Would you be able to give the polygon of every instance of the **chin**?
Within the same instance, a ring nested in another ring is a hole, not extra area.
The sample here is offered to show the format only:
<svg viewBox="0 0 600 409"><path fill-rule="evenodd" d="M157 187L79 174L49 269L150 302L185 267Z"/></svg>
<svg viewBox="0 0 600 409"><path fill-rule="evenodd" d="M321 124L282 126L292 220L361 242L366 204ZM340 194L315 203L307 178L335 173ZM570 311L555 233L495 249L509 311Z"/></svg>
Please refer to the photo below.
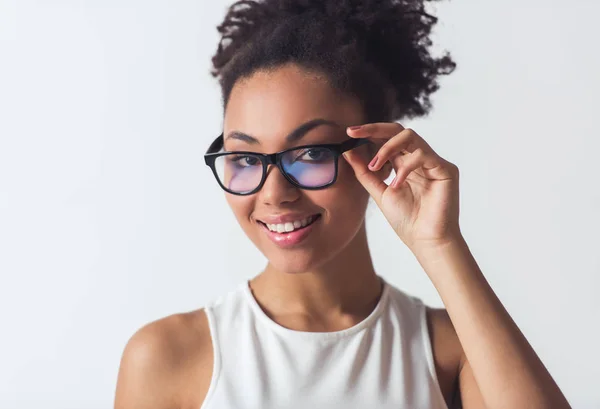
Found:
<svg viewBox="0 0 600 409"><path fill-rule="evenodd" d="M263 253L269 261L269 263L276 271L286 274L300 274L315 270L325 261L322 253L319 251L320 254L316 254L311 252L299 251L294 252L284 251L271 251L270 254Z"/></svg>

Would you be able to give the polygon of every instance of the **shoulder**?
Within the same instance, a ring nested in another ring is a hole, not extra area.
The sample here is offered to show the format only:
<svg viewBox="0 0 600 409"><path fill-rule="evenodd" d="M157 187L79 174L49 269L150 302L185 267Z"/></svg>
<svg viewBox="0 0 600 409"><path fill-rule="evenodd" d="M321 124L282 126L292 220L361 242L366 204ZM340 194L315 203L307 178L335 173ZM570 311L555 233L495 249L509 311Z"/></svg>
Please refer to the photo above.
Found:
<svg viewBox="0 0 600 409"><path fill-rule="evenodd" d="M458 378L460 371L463 358L463 350L451 320L446 310L442 308L434 308L426 307L427 314L427 322L436 371L441 390L449 406L458 399Z"/></svg>
<svg viewBox="0 0 600 409"><path fill-rule="evenodd" d="M118 377L115 400L115 409L130 407L143 408L166 408L175 407L191 401L202 403L211 380L213 363L212 342L206 313L204 309L170 315L147 324L136 331L127 342L121 360Z"/></svg>

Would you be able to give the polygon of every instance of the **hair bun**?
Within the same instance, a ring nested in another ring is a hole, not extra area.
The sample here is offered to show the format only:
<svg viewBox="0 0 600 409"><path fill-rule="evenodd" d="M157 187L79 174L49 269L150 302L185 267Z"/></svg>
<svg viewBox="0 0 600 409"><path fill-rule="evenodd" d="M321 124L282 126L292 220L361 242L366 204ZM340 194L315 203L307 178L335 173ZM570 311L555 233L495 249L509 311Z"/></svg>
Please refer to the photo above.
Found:
<svg viewBox="0 0 600 409"><path fill-rule="evenodd" d="M432 106L428 96L439 88L437 76L450 74L457 66L447 53L439 58L432 57L428 48L433 44L429 36L438 19L425 11L425 0L243 0L235 3L230 7L223 23L217 27L222 36L217 52L213 58L213 76L220 76L228 71L229 66L239 66L234 70L238 75L245 75L254 68L287 61L294 61L325 70L340 87L351 87L360 76L385 93L391 93L386 108L387 114L395 118L425 115ZM224 86L224 99L227 100L227 87ZM237 58L242 61L233 64Z"/></svg>

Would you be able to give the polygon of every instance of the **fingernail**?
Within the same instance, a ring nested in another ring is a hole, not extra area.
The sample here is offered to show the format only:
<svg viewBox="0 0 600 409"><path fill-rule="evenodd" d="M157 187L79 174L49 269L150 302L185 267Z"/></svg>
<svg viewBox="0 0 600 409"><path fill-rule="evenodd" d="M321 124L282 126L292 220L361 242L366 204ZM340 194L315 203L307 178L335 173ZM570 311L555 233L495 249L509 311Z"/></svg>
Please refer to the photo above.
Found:
<svg viewBox="0 0 600 409"><path fill-rule="evenodd" d="M377 162L378 158L376 155L369 164L369 168L374 168Z"/></svg>
<svg viewBox="0 0 600 409"><path fill-rule="evenodd" d="M363 127L361 126L353 126L348 128L350 129L348 130L353 130L351 131L357 130Z"/></svg>

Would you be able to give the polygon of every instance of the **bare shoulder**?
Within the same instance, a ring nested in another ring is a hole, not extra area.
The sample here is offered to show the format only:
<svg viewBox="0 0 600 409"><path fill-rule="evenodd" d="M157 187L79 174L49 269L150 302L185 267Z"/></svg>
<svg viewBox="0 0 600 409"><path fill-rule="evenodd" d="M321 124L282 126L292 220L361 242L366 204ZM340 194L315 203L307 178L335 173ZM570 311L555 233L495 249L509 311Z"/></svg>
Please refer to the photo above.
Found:
<svg viewBox="0 0 600 409"><path fill-rule="evenodd" d="M170 409L177 408L200 407L208 390L212 374L213 360L212 342L207 317L203 308L189 312L174 314L149 323L137 330L128 341L124 349L120 364L115 396L115 409L142 408Z"/></svg>
<svg viewBox="0 0 600 409"><path fill-rule="evenodd" d="M453 325L447 312L445 309L431 308L427 307L427 320L436 370L441 389L449 408L459 405L458 378L460 371L462 362L463 350Z"/></svg>

